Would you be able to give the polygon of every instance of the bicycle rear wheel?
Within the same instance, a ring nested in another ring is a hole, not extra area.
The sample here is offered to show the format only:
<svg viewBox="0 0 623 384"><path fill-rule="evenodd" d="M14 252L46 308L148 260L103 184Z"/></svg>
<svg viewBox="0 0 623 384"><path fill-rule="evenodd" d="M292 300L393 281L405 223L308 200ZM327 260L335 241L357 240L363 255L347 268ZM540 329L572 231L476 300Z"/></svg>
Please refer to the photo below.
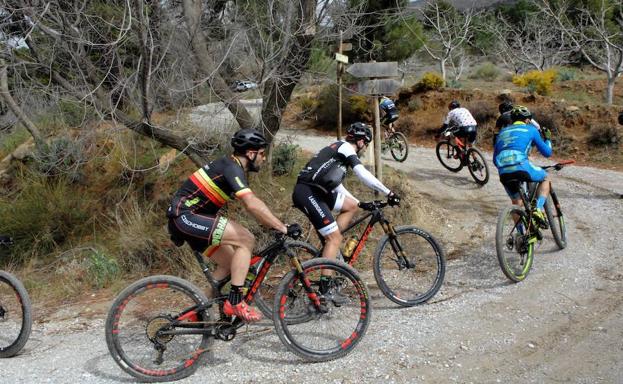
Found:
<svg viewBox="0 0 623 384"><path fill-rule="evenodd" d="M134 283L122 291L113 302L105 324L105 331L107 346L115 362L125 371L139 380L150 382L161 382L181 379L195 372L212 338L205 334L174 334L174 332L195 331L204 328L209 316L206 310L197 310L198 306L206 304L208 300L201 290L189 282L173 276L162 275L144 278Z"/></svg>
<svg viewBox="0 0 623 384"><path fill-rule="evenodd" d="M401 132L395 132L390 135L387 141L390 151L392 156L396 161L401 162L405 161L408 155L408 142L406 136Z"/></svg>
<svg viewBox="0 0 623 384"><path fill-rule="evenodd" d="M446 263L442 249L434 238L428 233L414 226L403 226L395 228L396 238L390 238L387 234L381 238L375 251L373 263L374 276L379 288L387 298L400 305L406 307L413 306L425 302L434 296L440 288L444 279Z"/></svg>
<svg viewBox="0 0 623 384"><path fill-rule="evenodd" d="M370 304L367 289L355 270L347 264L322 258L318 258L303 263L303 277L293 270L285 276L279 286L275 300L275 313L273 317L277 333L282 342L295 354L307 360L316 362L333 360L342 357L351 352L364 336L370 321ZM322 270L329 270L333 272L331 289L324 295L320 294L319 281ZM287 319L293 311L295 316L300 316L303 309L307 314L306 321L294 323ZM309 284L310 292L306 292L305 284ZM338 294L341 300L335 299ZM293 292L299 293L294 297Z"/></svg>
<svg viewBox="0 0 623 384"><path fill-rule="evenodd" d="M489 177L489 172L487 164L481 152L476 148L471 148L467 150L468 168L469 172L477 184L481 185L485 185L488 181Z"/></svg>
<svg viewBox="0 0 623 384"><path fill-rule="evenodd" d="M511 280L515 282L519 282L525 279L531 268L533 261L534 244L536 241L536 237L530 235L527 229L528 218L524 210L516 206L509 206L500 211L497 222L496 231L496 250L499 263L504 274Z"/></svg>
<svg viewBox="0 0 623 384"><path fill-rule="evenodd" d="M272 318L274 311L273 306L276 290L283 277L293 268L290 263L290 259L287 255L283 254L278 256L270 267L255 296L255 303L262 313L268 318ZM295 255L302 262L312 259L319 256L319 252L315 247L308 243L300 241L287 241L286 246L287 250Z"/></svg>
<svg viewBox="0 0 623 384"><path fill-rule="evenodd" d="M31 332L32 324L32 308L29 296L21 281L11 274L4 271L0 271L0 358L4 358L13 356L20 352L25 345Z"/></svg>
<svg viewBox="0 0 623 384"><path fill-rule="evenodd" d="M463 168L463 164L461 158L461 152L459 148L455 145L450 144L448 141L442 141L437 144L436 149L436 154L438 159L445 168L453 172L459 172Z"/></svg>
<svg viewBox="0 0 623 384"><path fill-rule="evenodd" d="M551 231L555 242L560 249L563 249L567 246L566 229L564 218L561 210L559 201L552 187L544 207Z"/></svg>

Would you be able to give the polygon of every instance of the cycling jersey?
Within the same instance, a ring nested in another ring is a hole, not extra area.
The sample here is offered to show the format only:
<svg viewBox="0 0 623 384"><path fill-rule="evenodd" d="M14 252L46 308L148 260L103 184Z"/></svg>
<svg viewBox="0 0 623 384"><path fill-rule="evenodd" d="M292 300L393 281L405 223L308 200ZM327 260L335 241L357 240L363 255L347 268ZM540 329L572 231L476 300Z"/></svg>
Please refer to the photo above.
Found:
<svg viewBox="0 0 623 384"><path fill-rule="evenodd" d="M232 156L218 159L200 168L189 177L175 194L168 213L168 217L176 217L187 211L203 214L216 214L224 204L233 197L239 198L247 194L252 193L241 165L237 159Z"/></svg>
<svg viewBox="0 0 623 384"><path fill-rule="evenodd" d="M529 160L528 156L534 144L544 157L549 157L553 154L550 140L543 141L540 134L534 125L521 122L515 122L515 123L502 129L498 134L494 149L493 160L495 165L498 169L501 181L510 197L515 199L518 193L507 181L512 178L527 179L537 182L544 180L547 175L546 171L539 167L534 166Z"/></svg>
<svg viewBox="0 0 623 384"><path fill-rule="evenodd" d="M380 104L380 109L384 112L384 116L382 118L382 123L386 125L395 121L399 118L399 113L393 101L386 97L382 97Z"/></svg>
<svg viewBox="0 0 623 384"><path fill-rule="evenodd" d="M471 126L476 127L477 123L470 112L465 108L460 107L450 110L444 122L444 125L447 126L470 127Z"/></svg>
<svg viewBox="0 0 623 384"><path fill-rule="evenodd" d="M337 225L331 211L339 212L346 197L350 197L357 201L344 187L342 183L348 167L352 168L356 176L369 187L382 193L387 196L391 191L386 187L363 166L351 144L344 141L337 141L324 148L315 155L300 172L292 196L294 205L305 213L319 233L323 236L338 230Z"/></svg>
<svg viewBox="0 0 623 384"><path fill-rule="evenodd" d="M233 197L240 198L248 194L252 193L239 160L232 156L218 159L200 168L189 177L175 194L167 212L169 219L168 228L172 241L180 247L185 239L193 249L202 253L206 248L219 245L228 221L225 217L218 215L219 209Z"/></svg>

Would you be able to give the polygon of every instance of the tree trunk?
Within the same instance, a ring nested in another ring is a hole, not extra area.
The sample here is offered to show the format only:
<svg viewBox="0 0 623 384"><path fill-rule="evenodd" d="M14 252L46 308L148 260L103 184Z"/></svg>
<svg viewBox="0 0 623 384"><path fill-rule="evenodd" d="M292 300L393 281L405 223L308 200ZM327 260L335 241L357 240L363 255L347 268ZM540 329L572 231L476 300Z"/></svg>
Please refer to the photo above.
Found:
<svg viewBox="0 0 623 384"><path fill-rule="evenodd" d="M44 151L47 147L46 142L36 125L34 124L17 104L11 95L8 85L7 66L5 60L0 56L0 98L2 98L8 107L22 123L26 128L33 138L36 146L39 151Z"/></svg>
<svg viewBox="0 0 623 384"><path fill-rule="evenodd" d="M614 89L616 80L616 76L614 75L608 74L607 88L606 91L606 103L610 105L612 105L613 101Z"/></svg>
<svg viewBox="0 0 623 384"><path fill-rule="evenodd" d="M445 83L446 79L446 59L440 59L440 63L439 61L441 76Z"/></svg>

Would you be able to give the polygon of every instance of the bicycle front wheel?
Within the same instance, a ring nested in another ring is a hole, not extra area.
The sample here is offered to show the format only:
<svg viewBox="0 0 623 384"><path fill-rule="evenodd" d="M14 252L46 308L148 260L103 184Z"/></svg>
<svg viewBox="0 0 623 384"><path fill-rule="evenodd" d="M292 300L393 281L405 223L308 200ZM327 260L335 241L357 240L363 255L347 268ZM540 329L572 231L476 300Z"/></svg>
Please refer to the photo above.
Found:
<svg viewBox="0 0 623 384"><path fill-rule="evenodd" d="M560 203L552 187L544 207L554 240L559 249L563 249L567 246L566 229L564 218L561 210Z"/></svg>
<svg viewBox="0 0 623 384"><path fill-rule="evenodd" d="M527 229L528 218L524 210L516 206L509 206L500 211L497 222L496 231L496 250L499 263L504 274L511 280L515 282L519 282L525 279L531 268L533 261L533 253L536 237L531 236Z"/></svg>
<svg viewBox="0 0 623 384"><path fill-rule="evenodd" d="M301 262L307 261L319 256L319 252L315 247L308 243L300 241L287 241L282 254L278 256L270 267L255 296L255 303L262 313L268 318L272 318L273 314L273 305L276 291L278 286L282 279L292 268L290 264L290 258L285 254L286 250L293 253Z"/></svg>
<svg viewBox="0 0 623 384"><path fill-rule="evenodd" d="M460 149L456 146L447 141L442 141L437 144L436 149L436 154L438 159L445 168L453 172L459 172L463 167L463 163L461 157L461 153Z"/></svg>
<svg viewBox="0 0 623 384"><path fill-rule="evenodd" d="M333 360L344 356L353 350L366 333L370 320L370 304L367 289L355 270L345 263L332 261L324 258L319 258L302 263L303 275L293 270L284 277L278 288L275 299L275 312L273 317L277 333L282 342L295 354L307 360L316 362ZM328 291L320 293L320 281L321 271L329 271L332 275ZM306 321L294 322L287 320L293 311L294 316L301 318L303 309L306 313Z"/></svg>
<svg viewBox="0 0 623 384"><path fill-rule="evenodd" d="M11 274L4 271L0 271L0 358L10 357L19 353L25 345L31 332L32 324L32 308L29 296L21 281Z"/></svg>
<svg viewBox="0 0 623 384"><path fill-rule="evenodd" d="M476 148L471 148L467 150L468 168L469 172L477 184L481 185L485 185L488 181L489 177L489 172L487 164L481 152Z"/></svg>
<svg viewBox="0 0 623 384"><path fill-rule="evenodd" d="M387 141L392 156L396 161L401 162L405 161L408 155L408 142L406 136L401 132L393 132Z"/></svg>
<svg viewBox="0 0 623 384"><path fill-rule="evenodd" d="M395 228L396 237L386 235L382 237L375 251L373 265L375 279L379 288L388 299L402 306L409 307L425 302L434 296L442 285L445 273L446 262L442 249L434 238L428 233L414 226L403 226Z"/></svg>
<svg viewBox="0 0 623 384"><path fill-rule="evenodd" d="M125 371L139 380L149 382L162 382L181 379L195 372L212 338L205 334L192 334L192 331L199 331L204 328L209 318L208 312L201 308L209 301L204 293L191 283L173 276L162 275L144 278L134 283L121 292L114 301L110 309L105 325L105 333L108 349L116 363Z"/></svg>

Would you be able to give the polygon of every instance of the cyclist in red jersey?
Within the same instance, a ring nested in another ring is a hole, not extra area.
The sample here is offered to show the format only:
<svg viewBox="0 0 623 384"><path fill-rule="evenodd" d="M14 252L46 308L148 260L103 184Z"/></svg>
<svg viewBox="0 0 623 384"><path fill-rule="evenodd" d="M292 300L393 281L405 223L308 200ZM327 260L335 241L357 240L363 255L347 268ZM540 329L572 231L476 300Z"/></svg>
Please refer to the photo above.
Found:
<svg viewBox="0 0 623 384"><path fill-rule="evenodd" d="M263 135L255 129L242 129L234 134L230 142L235 152L230 156L224 156L205 165L191 175L175 194L167 212L169 232L173 241L180 247L185 240L195 250L211 258L218 265L212 276L219 281L231 274L231 289L222 309L226 315L239 317L248 322L259 321L262 317L260 312L244 303L242 290L249 266L255 239L252 233L241 225L220 215L219 209L233 198L240 199L245 207L262 225L290 235L301 229L297 224L287 226L276 217L262 200L250 190L245 172L257 172L264 161L267 143Z"/></svg>

